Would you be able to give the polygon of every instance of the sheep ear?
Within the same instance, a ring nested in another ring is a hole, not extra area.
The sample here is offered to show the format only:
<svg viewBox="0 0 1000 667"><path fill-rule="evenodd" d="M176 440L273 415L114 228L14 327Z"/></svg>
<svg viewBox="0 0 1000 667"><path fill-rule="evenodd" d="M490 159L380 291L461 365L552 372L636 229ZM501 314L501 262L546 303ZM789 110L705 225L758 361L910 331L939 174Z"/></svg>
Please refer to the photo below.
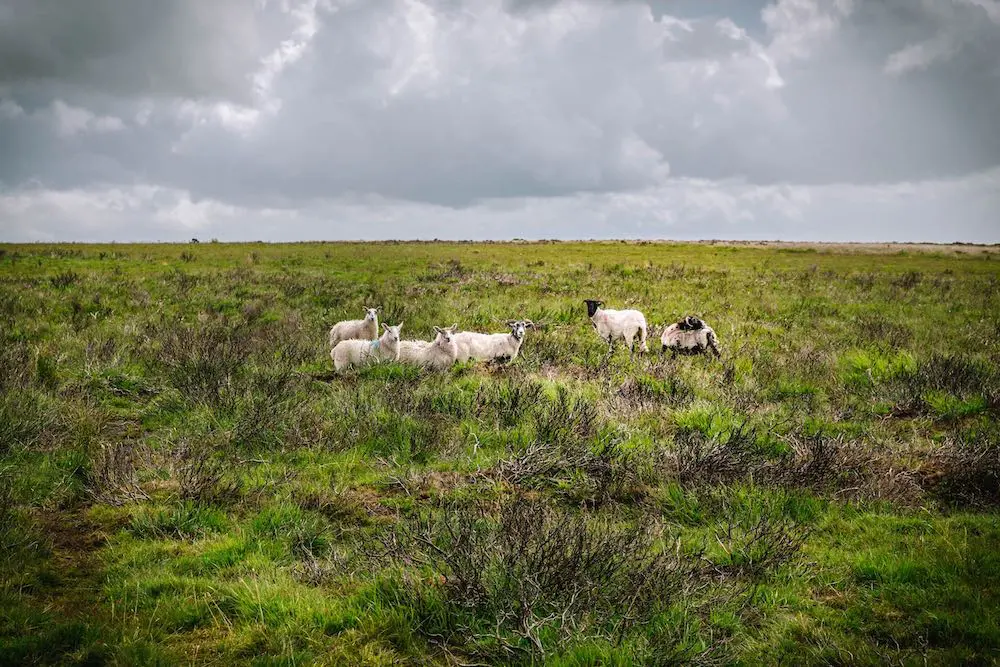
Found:
<svg viewBox="0 0 1000 667"><path fill-rule="evenodd" d="M389 327L390 328L385 322L382 322L381 325L386 331L389 331Z"/></svg>
<svg viewBox="0 0 1000 667"><path fill-rule="evenodd" d="M437 326L434 326L433 328L436 333L442 333L442 329Z"/></svg>
<svg viewBox="0 0 1000 667"><path fill-rule="evenodd" d="M527 320L524 322L526 326L533 329L537 327L536 326L531 320Z"/></svg>

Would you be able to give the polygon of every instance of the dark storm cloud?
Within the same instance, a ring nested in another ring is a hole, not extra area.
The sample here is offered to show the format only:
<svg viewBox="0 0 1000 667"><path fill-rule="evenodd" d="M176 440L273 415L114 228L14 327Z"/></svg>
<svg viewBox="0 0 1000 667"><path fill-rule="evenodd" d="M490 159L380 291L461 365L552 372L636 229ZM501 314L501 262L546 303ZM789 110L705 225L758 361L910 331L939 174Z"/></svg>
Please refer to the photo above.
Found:
<svg viewBox="0 0 1000 667"><path fill-rule="evenodd" d="M252 89L246 74L255 68L263 50L268 47L269 32L286 27L266 24L249 0L127 0L4 0L0 5L0 83L17 83L29 81L75 84L83 90L94 89L111 94L170 96L250 101Z"/></svg>

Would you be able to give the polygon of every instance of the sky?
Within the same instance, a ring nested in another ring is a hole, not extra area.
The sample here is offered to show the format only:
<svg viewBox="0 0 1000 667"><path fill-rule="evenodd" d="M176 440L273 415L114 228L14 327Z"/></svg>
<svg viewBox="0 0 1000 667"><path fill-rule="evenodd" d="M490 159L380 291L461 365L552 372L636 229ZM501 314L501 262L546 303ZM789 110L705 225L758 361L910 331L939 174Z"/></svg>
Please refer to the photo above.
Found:
<svg viewBox="0 0 1000 667"><path fill-rule="evenodd" d="M0 0L0 241L103 241L423 239L772 239L811 241L1000 242L1000 0L268 0Z"/></svg>

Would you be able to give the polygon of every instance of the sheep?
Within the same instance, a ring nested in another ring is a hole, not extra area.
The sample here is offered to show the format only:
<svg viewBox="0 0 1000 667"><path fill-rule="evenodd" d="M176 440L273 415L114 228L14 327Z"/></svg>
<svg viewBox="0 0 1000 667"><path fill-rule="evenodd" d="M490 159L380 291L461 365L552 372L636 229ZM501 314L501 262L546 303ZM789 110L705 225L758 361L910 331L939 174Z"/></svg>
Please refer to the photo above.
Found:
<svg viewBox="0 0 1000 667"><path fill-rule="evenodd" d="M586 299L586 303L589 317L600 338L609 344L608 354L612 354L614 341L620 338L624 343L630 347L630 357L634 354L637 337L641 352L648 352L648 347L646 342L647 332L647 326L645 317L642 312L633 309L619 310L603 309L604 301Z"/></svg>
<svg viewBox="0 0 1000 667"><path fill-rule="evenodd" d="M511 328L511 333L496 333L490 334L474 332L460 332L453 336L457 349L457 362L463 362L473 359L479 361L494 361L511 363L517 356L525 335L526 328L536 326L529 320L510 320L505 323Z"/></svg>
<svg viewBox="0 0 1000 667"><path fill-rule="evenodd" d="M687 316L681 320L668 326L661 335L662 350L663 354L669 349L675 357L678 353L689 354L699 354L711 350L717 357L721 357L717 344L717 338L713 329L697 317Z"/></svg>
<svg viewBox="0 0 1000 667"><path fill-rule="evenodd" d="M404 322L400 322L397 326L392 326L382 323L384 332L380 338L371 341L367 340L353 339L343 340L336 344L330 354L337 372L341 371L352 366L356 366L376 361L397 361L399 354L400 333Z"/></svg>
<svg viewBox="0 0 1000 667"><path fill-rule="evenodd" d="M377 313L381 308L365 307L366 314L364 318L359 320L347 320L336 323L329 332L329 344L332 350L340 341L355 339L371 341L377 339L379 330Z"/></svg>
<svg viewBox="0 0 1000 667"><path fill-rule="evenodd" d="M436 338L432 341L400 341L398 361L437 370L444 370L456 362L457 350L453 337L458 324L454 324L450 327L442 328L435 326Z"/></svg>

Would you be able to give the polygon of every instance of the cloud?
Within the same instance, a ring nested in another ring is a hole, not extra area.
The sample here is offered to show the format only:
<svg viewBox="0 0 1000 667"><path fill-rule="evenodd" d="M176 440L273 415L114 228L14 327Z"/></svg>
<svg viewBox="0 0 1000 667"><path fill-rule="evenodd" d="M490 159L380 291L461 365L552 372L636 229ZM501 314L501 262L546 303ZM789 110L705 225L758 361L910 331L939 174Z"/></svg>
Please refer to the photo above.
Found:
<svg viewBox="0 0 1000 667"><path fill-rule="evenodd" d="M124 124L121 119L113 116L97 116L86 109L69 105L61 100L57 100L52 103L51 114L55 124L57 134L62 137L69 137L84 132L111 132L124 129Z"/></svg>
<svg viewBox="0 0 1000 667"><path fill-rule="evenodd" d="M191 237L279 241L310 239L346 240L398 238L482 240L520 238L534 239L555 238L794 239L830 241L873 241L990 242L996 240L996 211L1000 209L1000 172L999 168L957 179L881 184L773 185L763 186L734 181L722 183L698 179L674 179L658 187L622 193L580 193L572 196L487 199L462 209L374 196L348 196L318 200L297 208L251 208L192 197L189 192L144 185L125 188L55 191L31 188L0 196L0 219L20 218L25 223L8 235L15 241L57 240L184 241ZM961 227L949 223L957 217L965 221Z"/></svg>
<svg viewBox="0 0 1000 667"><path fill-rule="evenodd" d="M892 184L959 183L1000 166L1000 3L996 0L778 0L766 3L564 0L222 0L137 0L125 6L107 1L7 0L0 15L0 141L8 157L0 161L0 193L15 198L30 192L78 193L65 201L96 211L80 197L153 188L160 195L130 208L137 235L229 224L240 234L239 219L296 220L289 228L337 233L319 212L389 215L398 222L374 227L392 237L412 234L401 211L414 211L443 237L447 221L520 220L513 211L537 211L539 223L562 231L555 210L589 220L610 236L635 233L629 214L645 229L685 230L687 224L744 234L779 232L822 239L833 222L816 204L835 192L848 199L879 204ZM981 209L963 203L942 188L933 191L962 213L951 224L981 235ZM37 203L0 223L4 236L41 219ZM892 227L898 235L940 234L923 214L921 228ZM592 217L579 209L583 201L602 213ZM884 219L855 207L854 216ZM345 208L345 201L382 201Z"/></svg>

